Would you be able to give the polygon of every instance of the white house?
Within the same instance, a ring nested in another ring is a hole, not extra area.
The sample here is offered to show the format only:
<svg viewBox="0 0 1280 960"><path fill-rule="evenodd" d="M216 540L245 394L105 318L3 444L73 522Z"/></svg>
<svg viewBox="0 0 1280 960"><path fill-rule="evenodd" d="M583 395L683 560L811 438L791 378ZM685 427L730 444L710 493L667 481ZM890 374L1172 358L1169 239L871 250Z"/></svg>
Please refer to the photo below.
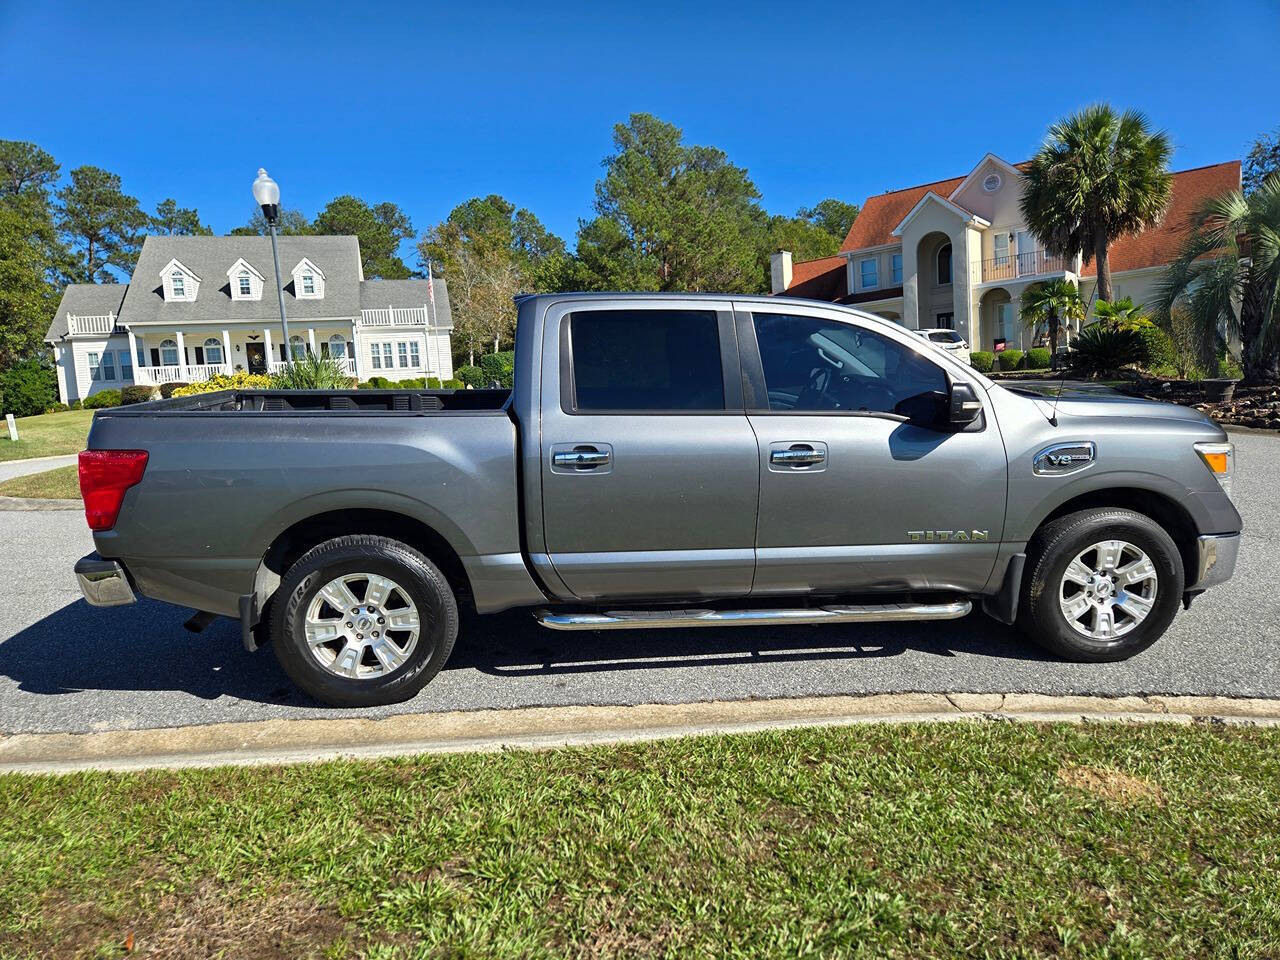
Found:
<svg viewBox="0 0 1280 960"><path fill-rule="evenodd" d="M278 239L290 343L283 342L270 239L266 237L148 236L129 284L75 284L68 286L46 337L54 352L61 400L66 404L101 390L135 384L202 381L217 373L277 371L289 358L312 354L338 359L350 374L362 380L379 375L395 380L431 376L448 379L453 375L450 338L452 323L445 280L365 280L356 236L303 236Z"/></svg>
<svg viewBox="0 0 1280 960"><path fill-rule="evenodd" d="M795 263L786 251L772 255L772 293L853 304L913 329L948 328L959 330L975 350L993 351L1000 342L1023 349L1032 345L1038 331L1027 331L1020 320L1021 297L1033 285L1055 278L1074 279L1091 307L1096 297L1096 265L1054 256L1041 248L1024 224L1019 208L1023 179L1020 168L989 153L965 176L888 192L867 199L836 256ZM1240 187L1239 160L1174 173L1171 204L1160 226L1112 243L1109 252L1114 298L1129 296L1137 303L1151 303L1164 268L1175 258L1189 230L1189 217L1206 198Z"/></svg>

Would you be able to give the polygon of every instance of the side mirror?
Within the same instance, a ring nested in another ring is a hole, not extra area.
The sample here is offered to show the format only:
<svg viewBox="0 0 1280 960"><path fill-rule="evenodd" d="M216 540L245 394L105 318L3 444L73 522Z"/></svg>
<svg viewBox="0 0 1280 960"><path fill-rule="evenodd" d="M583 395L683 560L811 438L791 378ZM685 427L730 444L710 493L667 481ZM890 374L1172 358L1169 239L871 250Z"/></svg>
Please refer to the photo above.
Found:
<svg viewBox="0 0 1280 960"><path fill-rule="evenodd" d="M982 412L982 405L973 386L969 383L961 381L950 381L946 421L953 428L963 428L975 422Z"/></svg>

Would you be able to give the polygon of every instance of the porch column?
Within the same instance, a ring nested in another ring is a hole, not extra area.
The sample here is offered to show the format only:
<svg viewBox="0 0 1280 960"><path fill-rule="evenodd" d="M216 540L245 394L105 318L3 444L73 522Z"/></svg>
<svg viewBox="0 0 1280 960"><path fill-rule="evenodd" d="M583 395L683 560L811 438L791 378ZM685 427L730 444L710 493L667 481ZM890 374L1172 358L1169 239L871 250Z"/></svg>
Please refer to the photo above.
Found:
<svg viewBox="0 0 1280 960"><path fill-rule="evenodd" d="M352 375L359 379L364 379L361 372L361 360L358 354L356 336L357 338L357 324L354 320L351 325L350 334L350 338L348 342L348 355L351 361L351 365Z"/></svg>
<svg viewBox="0 0 1280 960"><path fill-rule="evenodd" d="M222 332L223 348L223 365L226 373L229 375L233 372L233 367L231 355L230 344L229 330L223 328Z"/></svg>
<svg viewBox="0 0 1280 960"><path fill-rule="evenodd" d="M424 338L426 371L427 375L439 375L439 370L432 360L432 333L431 316L428 304L424 304Z"/></svg>
<svg viewBox="0 0 1280 960"><path fill-rule="evenodd" d="M188 374L186 358L184 334L180 329L176 333L177 350L179 365L179 379L185 382L188 378Z"/></svg>
<svg viewBox="0 0 1280 960"><path fill-rule="evenodd" d="M267 373L271 373L271 365L273 358L273 352L271 332L270 328L263 328L264 341L265 359L267 367Z"/></svg>
<svg viewBox="0 0 1280 960"><path fill-rule="evenodd" d="M309 349L312 356L317 354L315 335L314 328L308 327L308 337Z"/></svg>
<svg viewBox="0 0 1280 960"><path fill-rule="evenodd" d="M140 366L137 345L137 339L134 333L131 329L126 328L131 369L136 370ZM137 383L139 379L136 371L134 377L134 382Z"/></svg>

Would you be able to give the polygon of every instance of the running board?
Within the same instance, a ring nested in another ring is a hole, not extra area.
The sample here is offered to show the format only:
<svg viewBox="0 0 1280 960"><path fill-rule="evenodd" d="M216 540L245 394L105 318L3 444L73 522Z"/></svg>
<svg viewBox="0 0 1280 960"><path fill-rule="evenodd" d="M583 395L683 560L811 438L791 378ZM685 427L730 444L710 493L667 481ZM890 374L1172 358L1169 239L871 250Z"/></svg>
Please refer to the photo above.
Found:
<svg viewBox="0 0 1280 960"><path fill-rule="evenodd" d="M703 608L679 610L626 610L603 612L561 612L543 609L534 614L539 624L554 630L588 630L645 629L726 626L783 625L938 620L956 619L968 615L973 607L968 599L936 604L892 604L836 605L812 608L717 610Z"/></svg>

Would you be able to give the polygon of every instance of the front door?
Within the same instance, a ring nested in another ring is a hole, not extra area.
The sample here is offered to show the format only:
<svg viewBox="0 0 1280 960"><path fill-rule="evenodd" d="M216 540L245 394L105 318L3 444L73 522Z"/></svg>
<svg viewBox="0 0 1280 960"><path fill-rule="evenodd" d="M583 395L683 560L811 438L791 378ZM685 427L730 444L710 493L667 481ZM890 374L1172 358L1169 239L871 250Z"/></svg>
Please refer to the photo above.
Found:
<svg viewBox="0 0 1280 960"><path fill-rule="evenodd" d="M249 342L245 347L248 370L249 374L264 374L268 371L265 356L265 344Z"/></svg>
<svg viewBox="0 0 1280 960"><path fill-rule="evenodd" d="M901 592L911 590L982 590L993 567L1002 532L1007 482L1006 454L995 424L988 417L980 430L949 432L905 422L905 415L936 403L947 389L947 371L913 343L913 335L819 308L751 305L737 316L749 418L757 436L761 484L754 596L800 592Z"/></svg>
<svg viewBox="0 0 1280 960"><path fill-rule="evenodd" d="M759 482L755 438L741 404L741 382L731 306L725 301L640 300L632 301L577 301L549 306L543 346L541 444L542 515L546 557L569 592L582 599L663 599L742 596L750 591L754 566L754 545Z"/></svg>

